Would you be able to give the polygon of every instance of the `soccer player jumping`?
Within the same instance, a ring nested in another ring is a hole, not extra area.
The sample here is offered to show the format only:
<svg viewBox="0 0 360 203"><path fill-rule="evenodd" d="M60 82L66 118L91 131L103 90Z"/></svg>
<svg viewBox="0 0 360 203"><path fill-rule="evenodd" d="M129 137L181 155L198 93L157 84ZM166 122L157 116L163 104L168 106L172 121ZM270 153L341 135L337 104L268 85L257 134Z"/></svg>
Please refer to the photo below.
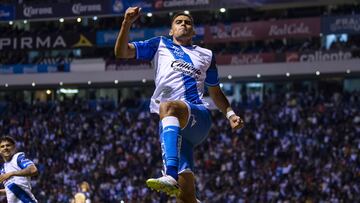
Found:
<svg viewBox="0 0 360 203"><path fill-rule="evenodd" d="M160 138L163 155L165 173L162 177L145 181L150 188L164 192L171 196L176 196L179 202L193 203L197 202L195 194L195 180L193 172L194 165L193 156L194 148L205 140L211 127L211 119L207 101L203 100L204 89L206 84L210 96L216 105L228 118L231 128L236 129L244 127L243 120L235 114L219 85L218 73L214 55L212 51L192 44L192 39L195 34L193 18L189 14L179 13L173 16L169 34L172 40L162 36L153 38L143 41L129 43L129 33L131 25L140 15L140 7L131 7L126 10L119 34L115 46L115 56L119 58L133 58L151 61L156 73L155 78L155 90L151 99L150 108L151 112L159 114L160 118Z"/></svg>

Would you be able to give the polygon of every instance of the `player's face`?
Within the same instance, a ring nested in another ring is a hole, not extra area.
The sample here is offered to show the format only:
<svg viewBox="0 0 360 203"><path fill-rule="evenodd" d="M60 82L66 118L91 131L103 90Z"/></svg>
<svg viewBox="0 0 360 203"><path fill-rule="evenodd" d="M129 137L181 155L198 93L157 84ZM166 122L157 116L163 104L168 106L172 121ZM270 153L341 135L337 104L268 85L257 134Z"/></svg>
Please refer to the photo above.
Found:
<svg viewBox="0 0 360 203"><path fill-rule="evenodd" d="M173 21L171 29L169 34L175 38L178 39L190 39L190 41L195 34L192 21L191 20L188 16L185 16L181 15L177 17Z"/></svg>
<svg viewBox="0 0 360 203"><path fill-rule="evenodd" d="M2 141L0 144L0 153L3 158L7 160L13 156L15 152L15 146L10 142L6 141Z"/></svg>

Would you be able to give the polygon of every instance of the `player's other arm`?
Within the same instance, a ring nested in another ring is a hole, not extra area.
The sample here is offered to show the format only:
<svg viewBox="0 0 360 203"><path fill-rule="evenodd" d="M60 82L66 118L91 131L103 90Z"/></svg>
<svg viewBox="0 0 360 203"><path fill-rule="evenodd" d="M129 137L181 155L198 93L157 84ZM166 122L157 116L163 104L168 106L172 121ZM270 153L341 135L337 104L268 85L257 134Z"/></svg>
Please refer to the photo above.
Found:
<svg viewBox="0 0 360 203"><path fill-rule="evenodd" d="M33 163L25 168L20 170L7 173L0 175L0 182L2 182L14 176L24 176L28 177L33 176L38 174L38 171L35 165Z"/></svg>
<svg viewBox="0 0 360 203"><path fill-rule="evenodd" d="M116 42L115 46L114 51L116 58L135 58L136 56L136 50L134 45L130 43L129 42L129 36L130 28L132 24L140 15L140 10L142 10L138 7L129 7L126 11L124 15L124 19L121 26Z"/></svg>
<svg viewBox="0 0 360 203"><path fill-rule="evenodd" d="M212 55L211 63L206 73L206 77L205 82L207 84L210 97L211 97L215 104L226 116L229 119L231 127L234 129L242 128L244 124L241 118L235 114L230 105L228 100L224 94L219 86L219 81L217 68L216 64L215 57L216 56Z"/></svg>
<svg viewBox="0 0 360 203"><path fill-rule="evenodd" d="M217 107L224 113L229 120L230 122L231 127L234 129L238 129L243 127L244 125L243 121L240 117L235 114L230 105L229 102L219 86L219 85L215 86L209 86L208 88L209 94L212 99Z"/></svg>
<svg viewBox="0 0 360 203"><path fill-rule="evenodd" d="M0 189L0 195L6 195L6 193L5 189Z"/></svg>
<svg viewBox="0 0 360 203"><path fill-rule="evenodd" d="M11 174L12 172L12 176L34 176L38 174L38 170L36 166L33 164L30 165L23 169L18 171L10 172Z"/></svg>

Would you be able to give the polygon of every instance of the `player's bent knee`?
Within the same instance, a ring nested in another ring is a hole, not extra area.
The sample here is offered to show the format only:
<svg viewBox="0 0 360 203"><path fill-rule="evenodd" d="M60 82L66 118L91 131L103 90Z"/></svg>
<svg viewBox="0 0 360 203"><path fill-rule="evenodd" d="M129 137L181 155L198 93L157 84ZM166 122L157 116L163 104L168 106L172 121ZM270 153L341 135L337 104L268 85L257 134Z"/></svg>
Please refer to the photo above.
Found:
<svg viewBox="0 0 360 203"><path fill-rule="evenodd" d="M168 102L164 102L160 103L160 119L162 119L165 117L170 116L174 116L178 118L180 123L180 127L183 128L187 125L188 118L189 116L188 112L188 108L186 104L184 102L180 101L166 101Z"/></svg>
<svg viewBox="0 0 360 203"><path fill-rule="evenodd" d="M175 116L176 111L176 107L174 103L170 101L171 102L164 102L160 103L160 116Z"/></svg>
<svg viewBox="0 0 360 203"><path fill-rule="evenodd" d="M160 103L160 116L174 116L179 117L181 116L188 110L186 104L180 101L166 101L168 102L164 102Z"/></svg>

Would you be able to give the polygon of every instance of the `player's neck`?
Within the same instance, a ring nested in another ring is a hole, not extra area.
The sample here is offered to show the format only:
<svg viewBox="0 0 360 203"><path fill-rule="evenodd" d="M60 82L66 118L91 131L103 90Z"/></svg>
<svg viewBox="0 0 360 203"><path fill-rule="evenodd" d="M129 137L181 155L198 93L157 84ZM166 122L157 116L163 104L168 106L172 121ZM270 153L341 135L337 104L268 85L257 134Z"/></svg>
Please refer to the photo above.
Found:
<svg viewBox="0 0 360 203"><path fill-rule="evenodd" d="M173 42L178 45L183 46L192 46L192 40L190 39L179 39L173 38Z"/></svg>
<svg viewBox="0 0 360 203"><path fill-rule="evenodd" d="M6 162L12 161L11 160L13 156L12 154L11 156L2 157L4 158L2 159Z"/></svg>

